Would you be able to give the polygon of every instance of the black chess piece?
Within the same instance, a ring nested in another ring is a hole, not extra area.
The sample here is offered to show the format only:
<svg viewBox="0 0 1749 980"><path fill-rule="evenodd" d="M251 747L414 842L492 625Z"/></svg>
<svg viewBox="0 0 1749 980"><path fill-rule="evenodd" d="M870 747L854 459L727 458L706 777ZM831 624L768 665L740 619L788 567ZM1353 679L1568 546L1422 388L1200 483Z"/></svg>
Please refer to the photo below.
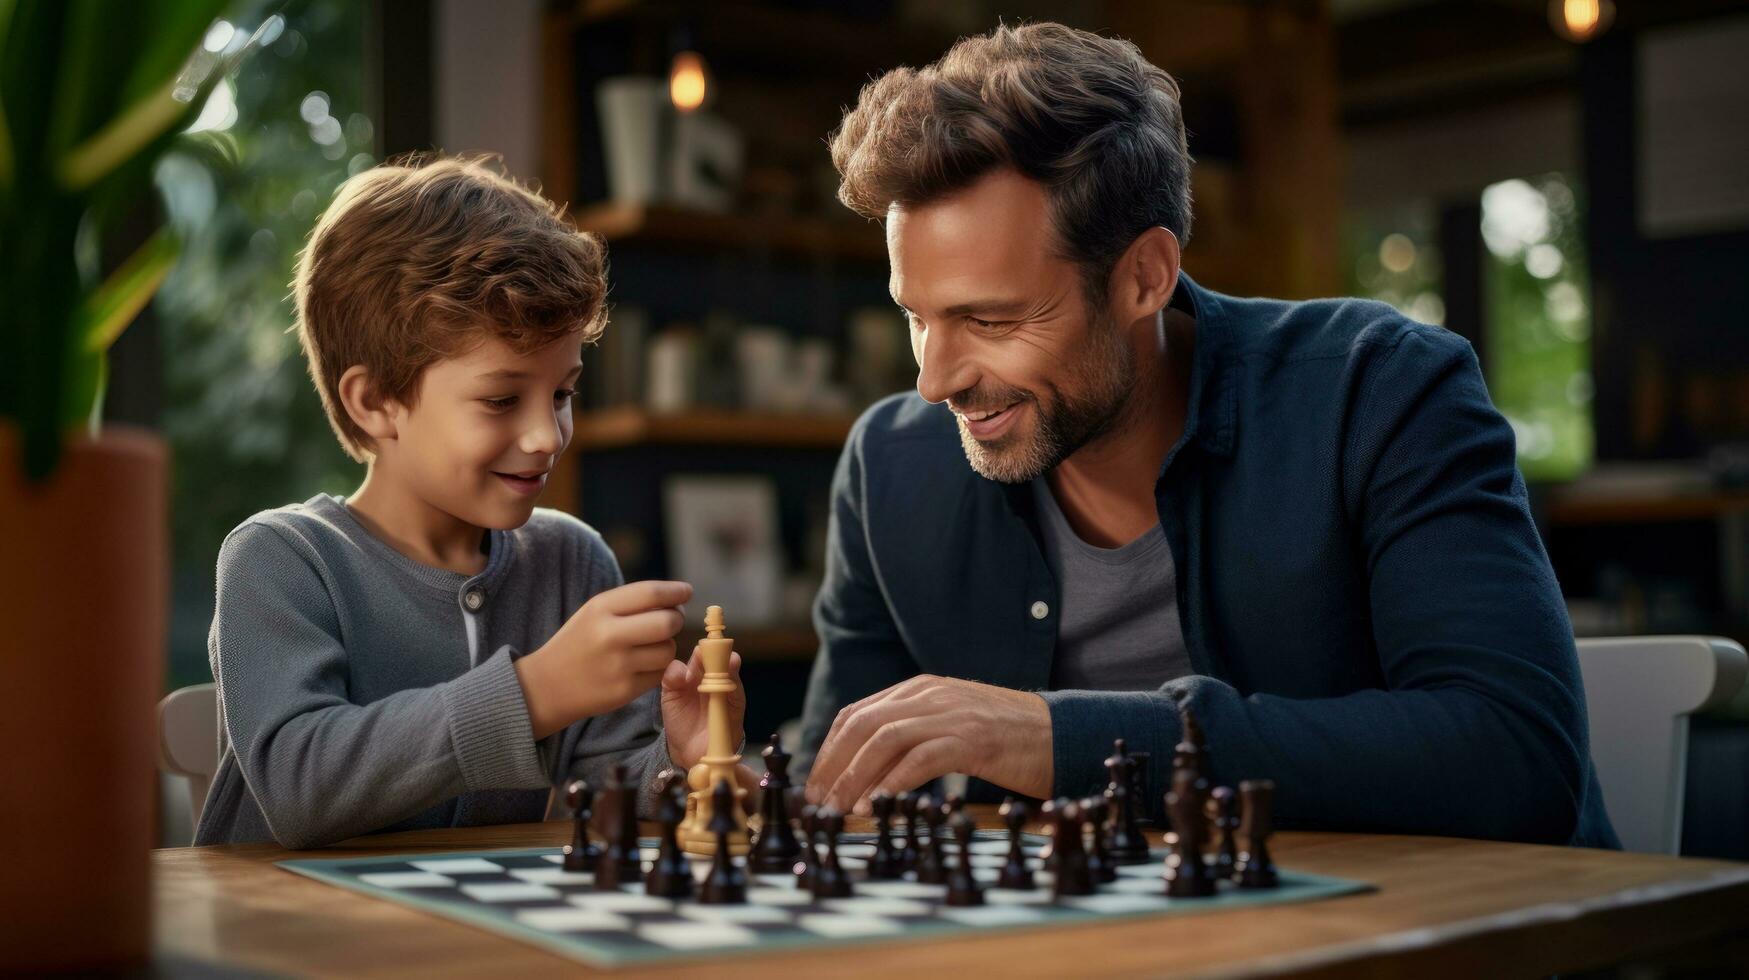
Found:
<svg viewBox="0 0 1749 980"><path fill-rule="evenodd" d="M1040 866L1043 871L1054 873L1057 865L1059 849L1056 838L1057 819L1061 808L1068 803L1066 797L1042 801L1040 813L1048 840L1039 852Z"/></svg>
<svg viewBox="0 0 1749 980"><path fill-rule="evenodd" d="M1222 786L1212 790L1205 806L1209 824L1215 829L1217 840L1214 856L1211 861L1211 874L1218 880L1232 879L1235 873L1236 853L1235 833L1239 822L1235 812L1235 792L1229 787Z"/></svg>
<svg viewBox="0 0 1749 980"><path fill-rule="evenodd" d="M905 846L900 853L901 872L908 873L916 871L921 850L921 844L917 819L918 808L916 794L906 791L899 794L896 799L897 810L905 820Z"/></svg>
<svg viewBox="0 0 1749 980"><path fill-rule="evenodd" d="M688 898L693 895L694 883L689 862L680 848L677 838L677 827L684 818L686 806L685 777L683 773L670 773L661 788L656 816L661 826L658 854L645 878L645 890L648 895L670 898Z"/></svg>
<svg viewBox="0 0 1749 980"><path fill-rule="evenodd" d="M983 890L975 878L971 850L971 843L974 835L975 823L967 814L960 812L952 816L950 823L958 844L958 859L948 876L945 904L949 906L978 906L984 904Z"/></svg>
<svg viewBox="0 0 1749 980"><path fill-rule="evenodd" d="M1053 841L1056 856L1053 887L1054 897L1059 898L1094 894L1095 882L1088 866L1087 857L1082 838L1083 815L1079 805L1071 801L1061 803L1054 808Z"/></svg>
<svg viewBox="0 0 1749 980"><path fill-rule="evenodd" d="M1195 772L1199 783L1199 796L1206 794L1210 787L1210 760L1206 747L1206 739L1194 711L1186 704L1180 704L1181 739L1175 747L1173 766L1175 779L1176 771L1189 768Z"/></svg>
<svg viewBox="0 0 1749 980"><path fill-rule="evenodd" d="M767 770L759 782L761 822L758 834L749 853L748 863L751 870L758 873L783 873L791 871L801 850L789 818L788 792L792 787L787 771L792 757L783 749L779 735L773 734L762 754Z"/></svg>
<svg viewBox="0 0 1749 980"><path fill-rule="evenodd" d="M818 816L821 808L813 804L805 804L800 811L799 825L802 833L800 841L800 859L794 863L792 870L796 876L798 889L807 890L812 888L818 872L819 864L819 857L815 842L818 825Z"/></svg>
<svg viewBox="0 0 1749 980"><path fill-rule="evenodd" d="M732 855L729 836L737 828L733 813L736 802L734 790L727 779L719 780L712 796L712 817L706 829L716 836L716 845L709 872L701 889L700 900L702 904L743 904L746 900L746 877Z"/></svg>
<svg viewBox="0 0 1749 980"><path fill-rule="evenodd" d="M843 814L832 807L820 808L816 815L816 827L820 835L825 838L825 850L816 870L812 885L814 895L818 898L848 898L854 894L852 883L840 863L837 851L838 839L843 830L844 820ZM810 847L814 839L810 836Z"/></svg>
<svg viewBox="0 0 1749 980"><path fill-rule="evenodd" d="M1182 768L1175 773L1172 790L1166 794L1165 803L1173 829L1166 836L1168 851L1162 875L1167 895L1178 898L1205 897L1215 894L1215 883L1204 860L1204 802L1197 789L1198 776L1193 768Z"/></svg>
<svg viewBox="0 0 1749 980"><path fill-rule="evenodd" d="M922 794L918 797L916 806L917 812L916 819L923 823L928 833L928 840L921 845L916 867L916 880L923 883L942 884L946 882L945 852L942 846L943 840L942 822L944 818L942 807L928 794Z"/></svg>
<svg viewBox="0 0 1749 980"><path fill-rule="evenodd" d="M1027 861L1022 841L1022 831L1028 815L1028 807L1024 801L1009 796L1001 806L999 812L1008 830L1009 836L1009 847L1005 862L999 874L997 888L1011 890L1031 890L1035 885L1033 873Z"/></svg>
<svg viewBox="0 0 1749 980"><path fill-rule="evenodd" d="M634 884L640 880L642 872L636 809L637 787L627 781L627 768L622 764L613 767L607 789L607 798L611 806L613 831L596 862L594 883L597 890L613 890L624 884Z"/></svg>
<svg viewBox="0 0 1749 980"><path fill-rule="evenodd" d="M1116 866L1108 854L1106 839L1106 821L1108 805L1104 797L1096 796L1084 800L1081 804L1091 846L1088 850L1088 868L1093 880L1098 883L1109 883L1117 880Z"/></svg>
<svg viewBox="0 0 1749 980"><path fill-rule="evenodd" d="M1119 738L1115 740L1113 755L1104 761L1110 779L1105 794L1111 815L1108 831L1107 849L1112 862L1118 865L1133 865L1145 863L1150 859L1149 846L1140 829L1136 814L1139 799L1131 795L1132 779L1130 768L1136 764L1127 751L1125 739Z"/></svg>
<svg viewBox="0 0 1749 980"><path fill-rule="evenodd" d="M1132 763L1129 769L1130 783L1130 795L1133 817L1137 826L1145 828L1152 825L1147 808L1149 801L1155 798L1150 794L1148 784L1148 772L1152 756L1152 752L1131 750L1127 753Z"/></svg>
<svg viewBox="0 0 1749 980"><path fill-rule="evenodd" d="M572 809L574 827L572 842L564 848L563 870L573 872L591 872L602 850L591 841L588 826L593 814L594 791L585 780L578 779L569 783L566 790L566 803Z"/></svg>
<svg viewBox="0 0 1749 980"><path fill-rule="evenodd" d="M1238 829L1239 849L1235 859L1235 880L1242 889L1264 889L1277 887L1279 880L1268 851L1267 842L1273 831L1272 807L1274 784L1272 780L1247 780L1240 784L1241 815Z"/></svg>
<svg viewBox="0 0 1749 980"><path fill-rule="evenodd" d="M893 845L892 836L892 823L896 802L892 795L884 791L875 791L870 798L870 807L877 824L877 831L874 850L867 867L867 877L873 880L888 880L901 878L903 873L902 860Z"/></svg>

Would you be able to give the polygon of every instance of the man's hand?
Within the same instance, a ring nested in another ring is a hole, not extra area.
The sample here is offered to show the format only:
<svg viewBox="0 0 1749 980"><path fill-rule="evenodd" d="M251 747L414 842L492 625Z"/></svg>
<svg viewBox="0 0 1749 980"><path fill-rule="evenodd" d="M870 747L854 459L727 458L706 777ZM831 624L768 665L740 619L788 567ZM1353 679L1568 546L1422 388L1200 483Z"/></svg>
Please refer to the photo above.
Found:
<svg viewBox="0 0 1749 980"><path fill-rule="evenodd" d="M1048 706L1035 694L956 679L921 674L842 709L836 717L811 770L806 790L808 801L867 815L872 791L902 792L949 773L960 772L1033 797L1048 796L1053 785L1052 731Z"/></svg>
<svg viewBox="0 0 1749 980"><path fill-rule="evenodd" d="M677 660L671 661L661 677L661 708L668 749L673 761L690 770L708 751L707 696L698 692L704 673L703 663L695 647L689 660L684 664ZM737 735L732 751L741 743L746 700L739 679L741 660L739 653L731 652L728 667L737 689L726 698L731 728Z"/></svg>
<svg viewBox="0 0 1749 980"><path fill-rule="evenodd" d="M545 644L515 662L536 740L577 722L621 707L660 684L665 669L675 663L675 637L685 622L679 606L692 597L692 586L682 581L641 581L598 593L573 614Z"/></svg>

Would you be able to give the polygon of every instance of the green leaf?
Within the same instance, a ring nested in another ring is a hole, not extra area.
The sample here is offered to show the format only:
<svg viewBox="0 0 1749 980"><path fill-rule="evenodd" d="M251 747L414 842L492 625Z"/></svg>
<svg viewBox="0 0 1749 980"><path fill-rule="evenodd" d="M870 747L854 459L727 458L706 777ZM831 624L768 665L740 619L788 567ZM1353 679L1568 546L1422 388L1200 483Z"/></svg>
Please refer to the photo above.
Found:
<svg viewBox="0 0 1749 980"><path fill-rule="evenodd" d="M89 138L68 152L56 166L56 178L69 191L82 191L120 167L191 112L191 104L177 101L173 95L177 80L171 78L157 91L136 103Z"/></svg>
<svg viewBox="0 0 1749 980"><path fill-rule="evenodd" d="M150 237L87 298L76 315L75 326L82 350L91 353L104 353L132 322L157 291L179 255L181 244L168 228L161 228Z"/></svg>

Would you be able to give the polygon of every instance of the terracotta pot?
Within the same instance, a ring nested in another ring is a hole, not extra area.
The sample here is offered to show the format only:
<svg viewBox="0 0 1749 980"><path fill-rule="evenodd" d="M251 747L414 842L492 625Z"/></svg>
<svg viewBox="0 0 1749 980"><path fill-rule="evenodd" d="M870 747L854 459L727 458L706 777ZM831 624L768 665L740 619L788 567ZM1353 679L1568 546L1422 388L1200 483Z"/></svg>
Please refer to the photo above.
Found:
<svg viewBox="0 0 1749 980"><path fill-rule="evenodd" d="M0 801L0 971L127 967L148 959L151 898L148 858L156 837L156 702L163 689L167 605L167 452L160 438L120 429L71 444L53 476L32 487L21 476L17 431L0 425L0 646L5 651L0 683Z"/></svg>

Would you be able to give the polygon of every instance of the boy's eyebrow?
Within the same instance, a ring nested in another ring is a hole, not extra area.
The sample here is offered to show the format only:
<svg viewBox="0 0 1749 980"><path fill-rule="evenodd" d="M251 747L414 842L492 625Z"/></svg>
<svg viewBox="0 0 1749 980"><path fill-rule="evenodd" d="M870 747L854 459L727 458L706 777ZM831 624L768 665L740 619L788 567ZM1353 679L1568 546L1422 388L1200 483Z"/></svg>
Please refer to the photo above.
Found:
<svg viewBox="0 0 1749 980"><path fill-rule="evenodd" d="M476 376L477 381L514 381L525 380L532 376L528 372L514 369L500 369L482 373ZM571 368L567 373L567 377L579 374L584 366L580 363Z"/></svg>

